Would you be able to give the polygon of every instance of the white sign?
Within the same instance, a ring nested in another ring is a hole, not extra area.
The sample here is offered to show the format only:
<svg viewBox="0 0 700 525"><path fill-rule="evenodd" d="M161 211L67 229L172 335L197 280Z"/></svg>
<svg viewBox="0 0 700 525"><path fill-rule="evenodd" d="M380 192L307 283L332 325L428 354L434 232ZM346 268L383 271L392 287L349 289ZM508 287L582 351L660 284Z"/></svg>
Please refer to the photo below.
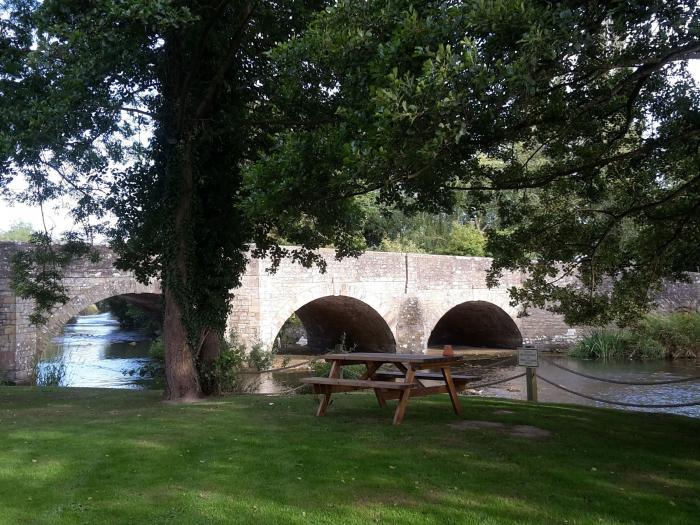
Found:
<svg viewBox="0 0 700 525"><path fill-rule="evenodd" d="M526 367L538 367L538 350L535 348L520 348L518 351L518 365Z"/></svg>

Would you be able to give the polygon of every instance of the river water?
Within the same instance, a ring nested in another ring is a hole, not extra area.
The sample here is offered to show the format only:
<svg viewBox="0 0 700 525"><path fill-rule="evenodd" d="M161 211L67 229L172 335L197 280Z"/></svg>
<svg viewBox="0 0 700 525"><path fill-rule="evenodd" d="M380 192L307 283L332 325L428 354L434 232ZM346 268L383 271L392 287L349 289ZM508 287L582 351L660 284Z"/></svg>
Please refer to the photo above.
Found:
<svg viewBox="0 0 700 525"><path fill-rule="evenodd" d="M110 313L92 315L80 315L66 325L61 335L53 339L53 348L40 363L39 367L48 367L62 360L66 368L62 385L76 387L129 388L135 389L154 388L152 381L147 378L125 375L124 371L137 369L150 362L148 351L152 336L138 331L124 331ZM700 400L700 381L668 385L642 386L619 385L595 381L574 375L551 365L553 360L563 366L591 375L623 381L659 381L700 375L700 361L690 360L634 362L630 361L614 362L586 361L560 356L546 356L542 355L538 374L570 389L591 396L622 402L648 404L682 403ZM283 391L298 385L299 379L308 375L308 370L299 369L263 375L258 391L267 393ZM485 368L479 366L490 362L479 360L470 370L483 377L474 385L508 377L524 372L522 368L515 366L513 359L496 358L500 366ZM538 386L539 400L545 402L569 403L599 406L611 406L566 393L540 380ZM469 392L478 395L523 399L526 391L524 377L494 387L476 388ZM700 406L653 410L700 417Z"/></svg>
<svg viewBox="0 0 700 525"><path fill-rule="evenodd" d="M553 362L570 369L600 378L632 382L655 382L700 376L700 362L695 360L617 361L613 362L589 361L541 353L537 374L570 390L590 396L613 401L638 404L676 404L700 401L700 380L666 385L622 385L603 382L581 377L553 366ZM612 408L633 409L590 400L563 391L540 380L538 382L538 400L545 402L568 403ZM479 395L524 399L526 395L525 377L491 387L475 389ZM505 365L481 370L483 375L479 382L484 383L521 374L525 369L516 366L514 357ZM674 413L694 417L700 417L700 406L677 408L651 409L633 408L639 410Z"/></svg>
<svg viewBox="0 0 700 525"><path fill-rule="evenodd" d="M134 376L125 375L123 371L136 370L150 362L148 354L152 336L144 332L123 330L110 312L91 315L80 315L66 324L62 334L52 340L51 348L44 355L39 364L40 370L46 370L62 362L65 368L61 386L82 387L127 388L137 389L148 388L151 384L150 380Z"/></svg>

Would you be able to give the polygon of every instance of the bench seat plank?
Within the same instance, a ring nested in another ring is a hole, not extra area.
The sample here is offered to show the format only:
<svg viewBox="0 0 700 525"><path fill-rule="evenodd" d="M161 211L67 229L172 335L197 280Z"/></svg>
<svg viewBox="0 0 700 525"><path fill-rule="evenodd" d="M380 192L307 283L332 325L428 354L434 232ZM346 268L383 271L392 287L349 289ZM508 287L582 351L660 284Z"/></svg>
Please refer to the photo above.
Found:
<svg viewBox="0 0 700 525"><path fill-rule="evenodd" d="M388 371L375 372L374 377L380 379L386 379L403 378L404 374L400 372ZM434 380L443 381L444 379L441 373L417 372L416 371L415 378L418 379ZM475 376L459 374L453 374L452 378L455 383L464 383L477 381L482 378L479 376Z"/></svg>
<svg viewBox="0 0 700 525"><path fill-rule="evenodd" d="M360 388L403 390L419 386L414 383L402 383L386 381L380 381L356 379L346 379L322 377L310 377L301 379L302 383L325 386L334 386Z"/></svg>

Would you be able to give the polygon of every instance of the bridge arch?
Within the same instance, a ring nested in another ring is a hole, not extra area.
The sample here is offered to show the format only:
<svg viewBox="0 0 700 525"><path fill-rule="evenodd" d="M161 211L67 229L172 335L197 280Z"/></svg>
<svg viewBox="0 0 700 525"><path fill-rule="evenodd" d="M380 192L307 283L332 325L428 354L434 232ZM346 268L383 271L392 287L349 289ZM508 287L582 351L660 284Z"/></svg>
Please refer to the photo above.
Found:
<svg viewBox="0 0 700 525"><path fill-rule="evenodd" d="M154 304L160 297L160 287L157 282L145 285L133 279L113 279L94 286L75 288L69 287L71 298L67 303L56 308L52 313L48 322L41 330L43 337L51 337L57 334L67 322L89 306L105 299L118 296L125 296L130 299L136 304Z"/></svg>
<svg viewBox="0 0 700 525"><path fill-rule="evenodd" d="M347 348L354 347L355 351L396 352L396 342L394 334L385 317L373 306L361 299L349 295L305 294L291 306L284 307L276 316L276 320L270 333L272 343L288 318L295 313L306 330L307 346L312 351L321 353L333 348L344 339Z"/></svg>
<svg viewBox="0 0 700 525"><path fill-rule="evenodd" d="M428 347L445 345L500 348L513 349L522 345L522 337L519 327L510 315L501 307L491 302L480 300L473 300L460 303L448 309L433 326L432 330L428 338Z"/></svg>

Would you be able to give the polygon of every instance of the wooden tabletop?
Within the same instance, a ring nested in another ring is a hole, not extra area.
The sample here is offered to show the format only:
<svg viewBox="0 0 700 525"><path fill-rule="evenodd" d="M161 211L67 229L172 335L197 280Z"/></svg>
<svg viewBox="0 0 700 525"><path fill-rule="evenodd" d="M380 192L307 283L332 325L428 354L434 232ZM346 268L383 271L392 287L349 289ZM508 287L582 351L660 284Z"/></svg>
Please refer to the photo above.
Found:
<svg viewBox="0 0 700 525"><path fill-rule="evenodd" d="M369 362L398 363L403 363L436 364L462 362L463 358L459 356L452 356L448 357L444 356L419 354L381 353L368 352L362 353L358 352L356 353L326 354L322 357L327 361L346 361Z"/></svg>

